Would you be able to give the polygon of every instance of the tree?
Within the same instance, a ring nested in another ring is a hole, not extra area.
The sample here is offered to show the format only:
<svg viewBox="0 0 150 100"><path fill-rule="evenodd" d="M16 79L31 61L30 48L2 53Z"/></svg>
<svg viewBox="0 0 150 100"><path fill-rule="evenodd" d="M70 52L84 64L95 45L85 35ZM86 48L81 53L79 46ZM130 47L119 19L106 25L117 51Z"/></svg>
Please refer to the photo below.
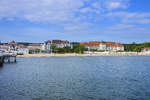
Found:
<svg viewBox="0 0 150 100"><path fill-rule="evenodd" d="M29 54L32 54L33 52L33 50L29 50Z"/></svg>
<svg viewBox="0 0 150 100"><path fill-rule="evenodd" d="M45 53L45 51L43 50L40 52Z"/></svg>
<svg viewBox="0 0 150 100"><path fill-rule="evenodd" d="M73 51L76 51L74 50L80 46L80 43L78 42L72 42L72 47Z"/></svg>
<svg viewBox="0 0 150 100"><path fill-rule="evenodd" d="M74 52L77 53L81 53L81 54L85 52L83 51L86 51L85 47L81 45L78 46L80 47L75 48Z"/></svg>
<svg viewBox="0 0 150 100"><path fill-rule="evenodd" d="M50 46L51 51L54 52L55 52L56 48L56 46L57 45L53 44Z"/></svg>
<svg viewBox="0 0 150 100"><path fill-rule="evenodd" d="M94 52L95 51L99 51L96 49L91 49L89 50Z"/></svg>
<svg viewBox="0 0 150 100"><path fill-rule="evenodd" d="M40 50L39 49L35 49L34 53L35 52L36 53L40 53Z"/></svg>
<svg viewBox="0 0 150 100"><path fill-rule="evenodd" d="M124 44L125 51L132 51L137 52L141 52L141 50L145 47L150 47L150 43L148 42L143 43L139 44L137 44L134 42L131 44Z"/></svg>
<svg viewBox="0 0 150 100"><path fill-rule="evenodd" d="M68 47L65 47L63 48L65 53L71 53L72 51L72 49L71 48L67 46Z"/></svg>
<svg viewBox="0 0 150 100"><path fill-rule="evenodd" d="M56 53L65 53L64 49L62 48L56 48Z"/></svg>

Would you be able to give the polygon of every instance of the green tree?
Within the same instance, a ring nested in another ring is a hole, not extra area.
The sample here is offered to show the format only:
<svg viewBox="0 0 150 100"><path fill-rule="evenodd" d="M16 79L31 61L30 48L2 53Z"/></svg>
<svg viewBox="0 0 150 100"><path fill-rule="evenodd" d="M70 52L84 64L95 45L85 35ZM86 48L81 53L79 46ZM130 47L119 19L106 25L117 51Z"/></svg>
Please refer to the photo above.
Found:
<svg viewBox="0 0 150 100"><path fill-rule="evenodd" d="M71 53L72 51L72 49L71 48L67 46L68 47L65 47L63 48L65 53Z"/></svg>
<svg viewBox="0 0 150 100"><path fill-rule="evenodd" d="M91 49L89 50L94 52L95 51L99 51L96 49Z"/></svg>
<svg viewBox="0 0 150 100"><path fill-rule="evenodd" d="M56 48L56 53L63 53L61 54L65 53L64 49L62 48Z"/></svg>
<svg viewBox="0 0 150 100"><path fill-rule="evenodd" d="M29 54L32 54L33 52L33 50L29 50Z"/></svg>
<svg viewBox="0 0 150 100"><path fill-rule="evenodd" d="M35 49L34 52L36 53L40 53L40 50L39 49Z"/></svg>
<svg viewBox="0 0 150 100"><path fill-rule="evenodd" d="M75 53L79 53L80 49L79 51L79 48L75 48L74 51Z"/></svg>
<svg viewBox="0 0 150 100"><path fill-rule="evenodd" d="M55 52L56 48L56 45L54 44L53 43L50 47L50 49L53 51L51 52Z"/></svg>
<svg viewBox="0 0 150 100"><path fill-rule="evenodd" d="M125 51L132 51L137 52L141 52L141 50L145 47L150 47L150 42L148 42L137 44L135 42L131 44L124 44Z"/></svg>
<svg viewBox="0 0 150 100"><path fill-rule="evenodd" d="M40 52L45 53L45 51L43 50Z"/></svg>
<svg viewBox="0 0 150 100"><path fill-rule="evenodd" d="M77 53L81 53L81 54L85 52L83 51L86 51L85 47L81 45L78 46L80 47L75 48L74 52Z"/></svg>
<svg viewBox="0 0 150 100"><path fill-rule="evenodd" d="M74 50L80 46L80 43L78 42L72 42L72 49L74 53L76 51Z"/></svg>

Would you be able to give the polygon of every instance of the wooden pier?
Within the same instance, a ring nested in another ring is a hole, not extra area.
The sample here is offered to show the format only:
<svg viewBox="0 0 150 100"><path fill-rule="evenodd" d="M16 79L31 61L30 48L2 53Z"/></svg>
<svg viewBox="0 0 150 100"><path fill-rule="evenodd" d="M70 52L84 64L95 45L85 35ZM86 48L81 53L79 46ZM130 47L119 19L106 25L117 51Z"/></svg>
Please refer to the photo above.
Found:
<svg viewBox="0 0 150 100"><path fill-rule="evenodd" d="M4 62L4 58L1 54L0 56L0 66L2 66Z"/></svg>
<svg viewBox="0 0 150 100"><path fill-rule="evenodd" d="M18 55L14 54L0 54L0 66L2 66L4 62L8 61L6 62L11 63L11 61L12 63L11 58L13 58L13 62L16 63L16 56Z"/></svg>

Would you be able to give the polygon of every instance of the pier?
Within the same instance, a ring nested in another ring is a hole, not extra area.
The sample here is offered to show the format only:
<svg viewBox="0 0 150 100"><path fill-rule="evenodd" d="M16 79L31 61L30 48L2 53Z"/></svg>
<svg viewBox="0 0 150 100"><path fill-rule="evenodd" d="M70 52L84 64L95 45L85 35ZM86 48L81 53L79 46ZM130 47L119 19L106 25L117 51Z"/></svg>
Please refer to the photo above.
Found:
<svg viewBox="0 0 150 100"><path fill-rule="evenodd" d="M11 53L0 53L0 66L2 66L4 62L8 61L6 62L8 63L12 63L10 62L16 63L16 56L18 55ZM13 61L11 61L11 58L13 58Z"/></svg>

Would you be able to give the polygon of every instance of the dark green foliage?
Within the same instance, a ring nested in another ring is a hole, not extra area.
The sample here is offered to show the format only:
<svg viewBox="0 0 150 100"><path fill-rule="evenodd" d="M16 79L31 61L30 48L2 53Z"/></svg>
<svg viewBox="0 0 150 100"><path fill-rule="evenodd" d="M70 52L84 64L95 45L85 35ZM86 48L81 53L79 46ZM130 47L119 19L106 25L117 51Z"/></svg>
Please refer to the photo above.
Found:
<svg viewBox="0 0 150 100"><path fill-rule="evenodd" d="M72 53L73 50L69 47L65 47L63 48L65 53Z"/></svg>
<svg viewBox="0 0 150 100"><path fill-rule="evenodd" d="M85 53L83 52L87 50L84 46L80 45L79 45L78 47L74 49L74 52L77 53L82 53L80 54Z"/></svg>
<svg viewBox="0 0 150 100"><path fill-rule="evenodd" d="M57 48L56 51L56 53L63 53L61 54L65 53L64 48Z"/></svg>
<svg viewBox="0 0 150 100"><path fill-rule="evenodd" d="M69 47L60 48L56 48L56 53L63 53L61 54L66 53L84 53L85 49L86 50L84 46L80 45L74 49Z"/></svg>
<svg viewBox="0 0 150 100"><path fill-rule="evenodd" d="M90 51L99 51L96 49L90 49Z"/></svg>
<svg viewBox="0 0 150 100"><path fill-rule="evenodd" d="M98 50L98 52L105 52L105 50Z"/></svg>
<svg viewBox="0 0 150 100"><path fill-rule="evenodd" d="M57 45L53 44L50 46L50 48L54 54L55 50L56 52L56 46Z"/></svg>
<svg viewBox="0 0 150 100"><path fill-rule="evenodd" d="M137 52L141 52L141 50L145 47L150 47L150 42L146 42L144 43L138 44L134 43L130 44L124 44L125 51L130 51Z"/></svg>
<svg viewBox="0 0 150 100"><path fill-rule="evenodd" d="M45 53L45 51L43 50L40 51L43 53Z"/></svg>
<svg viewBox="0 0 150 100"><path fill-rule="evenodd" d="M79 47L80 45L80 43L78 42L72 42L72 47L73 45L72 50L73 51L75 52L75 49Z"/></svg>
<svg viewBox="0 0 150 100"><path fill-rule="evenodd" d="M40 51L39 49L35 49L35 51L34 51L36 54L41 52Z"/></svg>
<svg viewBox="0 0 150 100"><path fill-rule="evenodd" d="M121 50L117 50L119 51L115 51L118 52L125 52Z"/></svg>
<svg viewBox="0 0 150 100"><path fill-rule="evenodd" d="M34 52L31 50L29 50L29 54L32 54Z"/></svg>

